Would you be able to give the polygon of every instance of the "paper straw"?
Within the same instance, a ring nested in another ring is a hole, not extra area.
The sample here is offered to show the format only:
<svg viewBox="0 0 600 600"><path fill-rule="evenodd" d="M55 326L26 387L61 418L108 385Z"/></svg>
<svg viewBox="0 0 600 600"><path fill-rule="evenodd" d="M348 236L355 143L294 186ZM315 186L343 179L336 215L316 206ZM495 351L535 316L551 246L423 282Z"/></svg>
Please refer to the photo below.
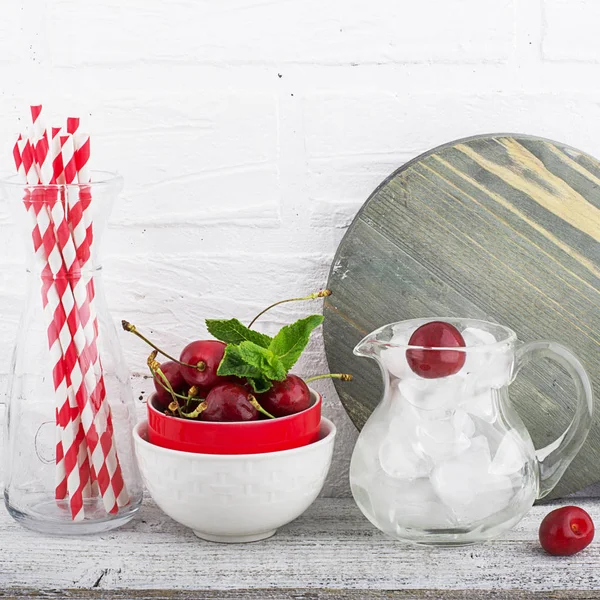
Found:
<svg viewBox="0 0 600 600"><path fill-rule="evenodd" d="M44 184L50 184L53 178L53 170L49 148L49 141L44 122L41 105L31 106L31 113L33 125L32 130L32 140L35 160L39 174L39 183Z"/></svg>
<svg viewBox="0 0 600 600"><path fill-rule="evenodd" d="M91 212L91 187L81 185L89 182L89 136L78 133L79 119L68 118L66 131L52 128L50 137L45 128L41 106L32 106L31 142L20 139L14 150L16 167L28 184L38 186L26 195L26 207L32 221L32 237L36 257L42 269L42 299L48 322L48 341L53 364L53 376L58 403L56 413L61 436L57 441L57 497L63 497L68 493L73 519L84 519L83 498L89 494L91 477L95 477L106 511L112 514L129 502L116 450L114 433L97 344L98 323L94 308L95 293L92 276L84 268L90 259L93 236ZM64 203L58 192L63 181L66 186L78 182L80 186L65 189ZM48 188L40 188L38 184L47 184Z"/></svg>
<svg viewBox="0 0 600 600"><path fill-rule="evenodd" d="M65 173L69 174L69 166L64 164L61 140L60 132L61 128L53 127L50 149L53 168L53 182L57 183L61 182L66 184L66 177ZM86 444L82 441L79 445L78 454L78 465L84 472L90 473L82 492L84 498L92 496L92 478ZM71 385L69 397L69 406L71 417L73 424L77 431L77 439L83 440L84 436L83 427L73 386Z"/></svg>
<svg viewBox="0 0 600 600"><path fill-rule="evenodd" d="M75 162L75 154L73 140L71 135L59 135L58 144L60 148L63 171L61 175L61 181L66 184L65 191L68 208L67 217L74 241L79 234L85 236L85 230L78 232L84 227L78 225L78 214L82 211L77 207L73 207L71 200L75 190L69 186L76 183L77 173ZM83 327L86 344L86 352L89 356L89 362L93 365L95 361L93 351L96 347L96 339L97 335L94 329L92 313L92 304L86 289L92 277L84 271L82 261L78 261L80 271L78 279L73 289L77 294L80 325ZM93 493L97 494L99 490L95 480L95 473L92 467L92 479ZM88 394L94 393L94 389L89 389Z"/></svg>
<svg viewBox="0 0 600 600"><path fill-rule="evenodd" d="M122 478L114 444L110 409L103 393L103 382L99 390L92 357L92 349L97 355L95 335L85 282L82 277L81 266L73 238L77 230L77 225L74 221L78 212L77 207L72 207L67 218L61 202L56 202L52 208L52 220L56 225L56 234L66 270L70 273L69 280L75 304L74 310L75 322L71 321L71 331L76 349L82 377L76 395L79 409L86 434L87 443L93 470L98 483L107 512L115 512L117 508L116 502L122 490L120 484ZM71 136L61 136L65 184L72 184L76 177L73 146ZM110 437L109 444L105 439L100 445L98 435L104 439L108 433ZM70 197L74 188L68 188ZM117 483L117 490L113 484L113 478Z"/></svg>
<svg viewBox="0 0 600 600"><path fill-rule="evenodd" d="M47 245L52 242L47 211L42 210L44 198L38 195L34 198L26 197L27 211L32 222L35 256L36 260L41 268L43 282L55 282L43 288L42 298L48 324L48 337L50 354L53 366L53 378L58 406L57 414L61 427L61 447L57 451L59 462L58 467L60 479L64 468L65 477L57 485L56 494L61 499L68 489L72 519L81 521L84 517L82 492L85 485L85 474L78 466L79 445L78 432L71 419L70 411L66 409L61 416L60 410L71 393L66 366L65 356L70 343L70 335L64 326L67 319L59 297L56 281L50 268L45 252ZM18 143L27 185L39 185L39 177L36 170L32 146L28 140L23 140Z"/></svg>
<svg viewBox="0 0 600 600"><path fill-rule="evenodd" d="M106 399L106 392L99 353L97 347L98 323L94 307L94 289L92 276L83 275L87 282L86 288L88 313L82 319L85 329L87 344L86 350L95 376L95 387L92 395L96 400L94 404L107 408L104 415L106 420L103 445L108 448L108 469L97 475L101 491L104 495L103 485L100 481L100 474L108 475L105 485L111 487L118 506L128 505L129 498L122 478L114 441L114 433L110 411ZM91 200L90 187L68 187L69 212L68 217L72 233L72 239L82 272L91 257L92 223L90 211ZM76 175L81 183L90 181L88 164L89 156L89 134L76 134L73 138L79 146L74 153L77 165ZM67 164L70 165L71 139L62 138L65 167L65 175L67 183L74 179L75 173L66 174Z"/></svg>
<svg viewBox="0 0 600 600"><path fill-rule="evenodd" d="M64 184L64 170L60 137L61 127L52 127L52 135L50 144L51 160L53 168L53 182L57 184Z"/></svg>
<svg viewBox="0 0 600 600"><path fill-rule="evenodd" d="M67 120L67 133L72 134L73 134L78 130L80 122L80 118L69 117Z"/></svg>
<svg viewBox="0 0 600 600"><path fill-rule="evenodd" d="M80 508L80 499L91 494L89 463L82 441L82 429L74 391L71 379L74 371L69 364L69 355L65 350L66 339L62 344L62 365L67 381L67 395L62 405L58 407L58 414L61 425L62 451L58 448L58 457L63 458L67 477L67 486L72 512L78 511L74 518L83 518L83 507ZM55 157L51 151L42 112L42 105L31 107L33 130L34 155L40 184L55 184L59 166L54 164ZM46 223L45 231L51 231L45 219L49 204L56 203L58 196L58 188L50 187L43 191L44 196L32 204L37 217L37 224ZM70 300L68 288L64 287L62 281L56 279L57 273L53 272L51 277L46 271L43 293L48 295L48 306L52 307L51 298L55 298L54 293L47 293L56 291L63 304ZM46 251L47 266L52 267L51 258L48 254L49 247L56 256L56 262L61 255L61 250L55 240L51 238L43 244ZM64 306L55 305L52 309L53 319L61 319ZM61 483L56 490L57 497L61 496L64 488Z"/></svg>
<svg viewBox="0 0 600 600"><path fill-rule="evenodd" d="M63 364L68 382L68 394L63 405L57 410L63 427L63 453L67 477L67 485L71 502L75 502L75 511L78 507L80 496L85 497L91 494L89 464L82 438L82 431L76 396L77 385L73 391L73 380L77 380L77 372L72 354L65 350L66 339L62 344ZM71 317L78 317L72 306L72 300L69 287L64 285L65 280L72 286L72 278L66 272L58 271L64 261L62 254L63 249L58 242L56 224L50 213L48 223L46 219L46 212L50 206L60 205L57 188L50 187L45 190L45 196L39 204L46 210L36 210L38 224L45 223L45 231L50 231L49 224L53 227L54 239L43 237L48 265L52 271L52 280L47 275L45 288L56 288L62 306L57 305L53 307L54 318L61 318L61 314L66 308L67 322L72 336L79 335ZM43 119L41 106L32 106L31 110L33 125L34 153L40 179L40 183L51 184L56 183L56 178L59 174L59 165L54 163L56 158L50 150ZM59 485L56 495L60 495L62 489ZM59 273L65 277L64 281L59 277ZM54 139L58 132L53 129ZM62 456L59 448L58 456Z"/></svg>
<svg viewBox="0 0 600 600"><path fill-rule="evenodd" d="M59 419L59 414L58 407L62 401L62 396L59 396L59 390L56 389L57 400L55 413L56 425L56 499L64 499L67 494L67 478L64 460L64 455L62 443L62 434ZM26 185L27 181L26 170L22 158L22 152L26 143L22 139L21 134L19 136L13 150L13 155L17 172L22 182ZM28 204L29 191L26 190L25 204ZM59 360L62 360L62 352Z"/></svg>
<svg viewBox="0 0 600 600"><path fill-rule="evenodd" d="M73 381L77 390L76 395L92 465L102 496L105 508L110 513L117 512L118 508L117 499L123 490L121 470L117 459L109 407L105 398L99 397L94 373L81 321L77 319L70 327L80 370L73 369ZM59 263L52 250L48 259L54 274L62 266L66 267L67 272L71 271L74 265L78 269L75 246L71 237L66 217L61 202L55 202L52 208L52 217L58 242L57 247L62 247L64 262ZM72 295L64 294L63 301L68 314L73 314L78 317L78 310L87 303L87 293L83 286L77 284L73 285L73 277L69 276ZM84 378L81 382L74 379L81 374ZM76 305L69 305L73 300Z"/></svg>
<svg viewBox="0 0 600 600"><path fill-rule="evenodd" d="M92 463L107 511L112 512L116 511L118 506L127 504L129 500L124 484L114 442L114 434L109 406L106 400L106 394L97 345L98 329L93 300L93 286L91 276L86 286L80 271L78 282L73 289L74 295L80 314L80 324L84 327L85 345L79 336L73 337L81 357L85 356L85 364L82 370L84 375L85 387L89 394L88 401L79 404L82 416L86 407L92 407L93 417L99 421L95 425L100 431L102 444L95 444L88 440L88 449L92 457ZM68 220L73 237L64 234L64 247L69 255L65 255L66 267L78 263L81 272L91 255L84 215L84 208L88 209L85 215L89 215L89 204L82 202L81 193L79 198L74 197L78 189L69 186L67 198L69 203ZM75 182L78 172L73 158L75 154L71 136L61 136L65 181L67 185ZM89 151L89 135L87 141L82 137L84 147ZM83 198L91 199L89 192ZM105 463L100 465L101 458Z"/></svg>

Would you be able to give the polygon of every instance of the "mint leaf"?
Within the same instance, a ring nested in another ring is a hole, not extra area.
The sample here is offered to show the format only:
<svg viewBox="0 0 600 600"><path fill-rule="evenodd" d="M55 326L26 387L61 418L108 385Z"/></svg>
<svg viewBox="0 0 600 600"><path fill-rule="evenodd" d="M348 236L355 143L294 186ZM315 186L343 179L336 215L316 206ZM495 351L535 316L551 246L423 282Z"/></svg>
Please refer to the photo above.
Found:
<svg viewBox="0 0 600 600"><path fill-rule="evenodd" d="M292 324L283 327L273 339L267 349L277 356L287 372L294 365L302 353L308 343L311 332L323 322L323 315L311 315Z"/></svg>
<svg viewBox="0 0 600 600"><path fill-rule="evenodd" d="M271 379L283 380L286 375L285 369L278 363L278 359L269 351L251 342L243 342L247 347L241 352L240 346L228 345L225 350L224 356L217 370L217 374L221 376L236 376L242 378L246 378L256 393L263 393L272 387ZM268 353L266 357L258 357L261 351ZM263 368L255 365L263 364ZM246 356L241 356L244 351ZM246 358L250 359L249 363Z"/></svg>
<svg viewBox="0 0 600 600"><path fill-rule="evenodd" d="M267 391L272 387L272 383L270 380L263 378L258 378L254 379L252 378L248 378L248 381L256 393L263 393Z"/></svg>
<svg viewBox="0 0 600 600"><path fill-rule="evenodd" d="M227 320L206 319L206 325L211 335L217 339L229 344L238 344L244 341L250 341L264 348L268 348L272 338L266 335L250 329L244 325L236 318Z"/></svg>
<svg viewBox="0 0 600 600"><path fill-rule="evenodd" d="M263 393L272 387L272 381L283 381L291 367L295 364L308 342L311 332L323 322L322 315L312 315L282 328L277 335L273 338L247 328L238 319L222 320L206 320L207 328L214 337L227 343L223 358L216 372L221 376L235 376L246 379L256 393Z"/></svg>
<svg viewBox="0 0 600 600"><path fill-rule="evenodd" d="M217 370L217 375L222 376L235 376L252 379L262 379L262 373L260 369L248 363L242 358L238 347L234 345L227 345L223 358Z"/></svg>
<svg viewBox="0 0 600 600"><path fill-rule="evenodd" d="M244 341L237 346L240 356L244 362L258 369L264 378L272 380L276 380L280 381L284 380L287 374L287 370L279 359L271 349L264 348L250 341Z"/></svg>

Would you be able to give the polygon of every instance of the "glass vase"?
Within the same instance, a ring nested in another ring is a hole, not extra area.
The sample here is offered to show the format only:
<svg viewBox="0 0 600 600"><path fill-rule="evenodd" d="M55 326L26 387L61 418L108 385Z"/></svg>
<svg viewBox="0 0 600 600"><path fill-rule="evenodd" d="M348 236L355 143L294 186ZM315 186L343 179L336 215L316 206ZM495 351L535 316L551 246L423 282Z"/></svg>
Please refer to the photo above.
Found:
<svg viewBox="0 0 600 600"><path fill-rule="evenodd" d="M94 184L35 186L22 184L17 177L0 182L0 188L22 230L27 254L26 294L10 368L3 454L5 504L12 517L23 526L43 533L75 535L108 531L129 522L141 506L143 488L134 455L132 433L136 418L128 371L123 358L115 326L105 301L98 246L113 203L122 188L122 178L110 173L92 172ZM76 252L79 268L67 268L70 250L77 248L65 236L81 243Z"/></svg>

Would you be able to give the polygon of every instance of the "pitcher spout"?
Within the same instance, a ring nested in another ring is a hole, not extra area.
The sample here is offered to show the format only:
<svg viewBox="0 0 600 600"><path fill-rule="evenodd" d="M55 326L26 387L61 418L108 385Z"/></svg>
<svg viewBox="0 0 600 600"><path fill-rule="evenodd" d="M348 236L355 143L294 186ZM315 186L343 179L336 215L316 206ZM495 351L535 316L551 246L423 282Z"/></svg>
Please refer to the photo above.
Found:
<svg viewBox="0 0 600 600"><path fill-rule="evenodd" d="M369 334L358 343L353 350L354 355L362 357L376 358L379 357L380 351L382 346L382 342L376 338L373 334Z"/></svg>

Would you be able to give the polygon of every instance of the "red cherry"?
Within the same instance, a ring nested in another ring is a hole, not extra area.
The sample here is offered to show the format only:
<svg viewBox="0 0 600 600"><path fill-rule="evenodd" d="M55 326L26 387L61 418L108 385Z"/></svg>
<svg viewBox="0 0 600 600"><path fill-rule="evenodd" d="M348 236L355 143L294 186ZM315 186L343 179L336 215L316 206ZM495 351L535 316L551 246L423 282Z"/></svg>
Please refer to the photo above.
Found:
<svg viewBox="0 0 600 600"><path fill-rule="evenodd" d="M176 393L180 393L184 391L187 386L186 382L183 378L178 364L172 361L168 361L161 364L160 368L171 386ZM154 384L156 391L156 403L162 408L167 408L173 399L169 391L166 390L161 384L162 380L157 373L154 378Z"/></svg>
<svg viewBox="0 0 600 600"><path fill-rule="evenodd" d="M213 387L206 397L206 408L201 414L200 419L204 421L232 422L241 421L250 421L257 420L259 415L258 411L249 401L250 392L242 385L235 383L224 383Z"/></svg>
<svg viewBox="0 0 600 600"><path fill-rule="evenodd" d="M544 518L540 526L539 533L540 542L544 550L550 554L567 556L581 551L591 543L594 537L594 524L589 514L584 510L575 506L566 506L552 511Z"/></svg>
<svg viewBox="0 0 600 600"><path fill-rule="evenodd" d="M219 377L216 372L224 354L226 344L220 341L214 340L198 340L190 343L183 350L180 356L180 361L187 364L196 366L201 362L201 370L193 367L184 366L180 365L180 370L183 377L189 385L194 385L206 388L211 388L217 384L228 380L229 379Z"/></svg>
<svg viewBox="0 0 600 600"><path fill-rule="evenodd" d="M439 321L432 321L421 326L414 331L409 340L409 345L422 347L417 349L407 349L406 354L406 359L412 371L421 377L431 379L444 377L455 374L463 367L466 357L465 352L459 351L424 349L428 348L442 348L465 347L465 342L460 332L451 324Z"/></svg>
<svg viewBox="0 0 600 600"><path fill-rule="evenodd" d="M282 417L297 413L307 409L311 403L311 397L309 389L305 382L299 377L290 373L283 382L274 381L272 387L266 392L257 396L259 404L268 412L277 417Z"/></svg>

